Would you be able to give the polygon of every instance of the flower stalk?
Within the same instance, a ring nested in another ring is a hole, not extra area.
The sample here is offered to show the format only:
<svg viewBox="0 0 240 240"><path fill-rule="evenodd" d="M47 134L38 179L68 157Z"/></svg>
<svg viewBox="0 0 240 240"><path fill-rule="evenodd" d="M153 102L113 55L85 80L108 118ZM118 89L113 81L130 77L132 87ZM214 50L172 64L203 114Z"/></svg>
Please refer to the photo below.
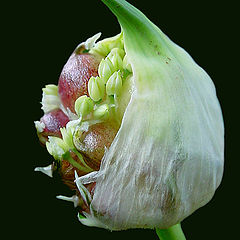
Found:
<svg viewBox="0 0 240 240"><path fill-rule="evenodd" d="M183 232L180 224L177 224L169 228L165 229L158 229L157 227L156 232L160 240L186 240L185 236Z"/></svg>

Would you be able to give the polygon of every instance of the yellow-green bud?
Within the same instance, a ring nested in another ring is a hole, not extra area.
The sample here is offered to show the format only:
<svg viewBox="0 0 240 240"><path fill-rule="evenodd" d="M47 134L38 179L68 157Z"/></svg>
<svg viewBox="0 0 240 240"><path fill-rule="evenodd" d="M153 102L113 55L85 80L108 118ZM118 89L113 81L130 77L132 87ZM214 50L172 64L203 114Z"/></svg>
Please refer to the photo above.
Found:
<svg viewBox="0 0 240 240"><path fill-rule="evenodd" d="M109 116L109 111L110 109L108 104L104 104L100 105L95 111L94 109L93 116L96 119L102 119L106 120Z"/></svg>
<svg viewBox="0 0 240 240"><path fill-rule="evenodd" d="M121 70L123 69L123 61L122 59L124 55L125 54L123 50L118 48L116 48L112 49L112 50L107 57L108 58L109 58L113 65L114 69L114 71Z"/></svg>
<svg viewBox="0 0 240 240"><path fill-rule="evenodd" d="M106 91L107 95L111 95L118 94L122 87L122 80L121 75L119 70L118 72L114 72L111 76L107 82L106 87Z"/></svg>
<svg viewBox="0 0 240 240"><path fill-rule="evenodd" d="M104 84L103 80L98 77L91 77L88 83L88 92L90 96L93 101L98 101L102 99L103 99L103 98L105 94L105 84Z"/></svg>
<svg viewBox="0 0 240 240"><path fill-rule="evenodd" d="M69 148L67 144L65 143L63 139L57 137L49 136L48 139L47 143L46 141L46 146L47 150L56 160L60 160L63 154L69 150Z"/></svg>
<svg viewBox="0 0 240 240"><path fill-rule="evenodd" d="M82 95L84 96L80 96L75 102L75 111L79 117L81 116L83 117L87 115L93 110L94 104L94 103L91 98L86 96L87 95Z"/></svg>
<svg viewBox="0 0 240 240"><path fill-rule="evenodd" d="M105 85L107 81L114 71L114 67L112 63L109 58L105 58L104 60L103 58L99 65L98 72L101 79L103 80L103 81Z"/></svg>

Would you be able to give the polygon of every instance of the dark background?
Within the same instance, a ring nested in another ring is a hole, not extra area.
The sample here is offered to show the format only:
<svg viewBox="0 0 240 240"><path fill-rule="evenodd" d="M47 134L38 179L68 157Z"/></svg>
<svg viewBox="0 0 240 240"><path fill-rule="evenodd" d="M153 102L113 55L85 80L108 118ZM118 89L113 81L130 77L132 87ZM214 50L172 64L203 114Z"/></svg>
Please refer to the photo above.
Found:
<svg viewBox="0 0 240 240"><path fill-rule="evenodd" d="M72 195L65 187L47 176L33 171L36 166L44 166L50 164L52 159L45 149L39 145L33 122L42 116L40 105L42 89L45 85L50 83L57 84L59 74L63 66L76 46L97 32L102 31L102 38L113 36L120 32L120 27L116 19L100 0L90 0L77 2L63 1L52 4L43 1L14 3L6 7L7 14L4 18L4 23L2 39L7 41L1 45L4 53L3 80L2 94L7 93L2 105L7 108L7 118L2 118L7 137L6 156L2 157L3 161L2 167L7 188L2 194L11 206L5 205L8 213L4 219L6 224L10 226L12 230L7 230L8 234L17 236L64 239L73 239L87 237L91 239L112 239L117 237L128 239L158 239L153 230L131 230L119 232L110 232L103 229L86 227L80 224L77 219L77 213L72 204L55 199L56 195L63 194ZM237 59L236 36L237 27L235 26L237 19L234 13L235 6L229 1L227 5L198 2L185 3L183 2L175 3L171 1L163 3L151 0L145 1L136 0L130 2L145 13L157 26L175 42L189 52L198 64L205 69L214 81L223 112L226 130L225 169L223 180L212 201L183 221L182 226L188 240L207 239L227 239L236 238L235 225L235 216L240 215L237 207L239 183L238 158L236 154L237 142L236 133L238 105L237 83L239 76L234 71ZM8 99L11 104L6 104Z"/></svg>

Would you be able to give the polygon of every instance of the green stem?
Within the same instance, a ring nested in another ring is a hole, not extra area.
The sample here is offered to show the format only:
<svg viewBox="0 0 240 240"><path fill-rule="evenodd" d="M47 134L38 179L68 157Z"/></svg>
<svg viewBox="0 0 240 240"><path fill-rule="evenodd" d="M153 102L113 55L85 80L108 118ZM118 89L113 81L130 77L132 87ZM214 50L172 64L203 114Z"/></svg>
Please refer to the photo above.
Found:
<svg viewBox="0 0 240 240"><path fill-rule="evenodd" d="M167 229L156 229L156 232L160 240L186 240L186 239L183 232L181 228L181 225L179 224L177 224Z"/></svg>

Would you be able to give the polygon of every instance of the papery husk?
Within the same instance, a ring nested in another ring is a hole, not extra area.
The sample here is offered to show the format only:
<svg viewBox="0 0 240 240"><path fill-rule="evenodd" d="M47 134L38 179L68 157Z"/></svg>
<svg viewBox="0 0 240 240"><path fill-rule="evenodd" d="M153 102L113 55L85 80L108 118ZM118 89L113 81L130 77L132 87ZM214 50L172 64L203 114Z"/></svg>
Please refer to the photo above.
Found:
<svg viewBox="0 0 240 240"><path fill-rule="evenodd" d="M131 228L167 228L179 222L210 201L221 181L223 173L224 155L224 128L221 110L213 82L206 72L198 66L186 51L172 42L166 35L152 23L139 11L124 0L102 0L117 17L123 31L124 47L133 71L133 91L130 102L127 107L118 133L109 149L105 154L99 171L94 194L90 207L92 214L86 214L86 219L79 219L86 225L103 227L113 230L121 230Z"/></svg>

